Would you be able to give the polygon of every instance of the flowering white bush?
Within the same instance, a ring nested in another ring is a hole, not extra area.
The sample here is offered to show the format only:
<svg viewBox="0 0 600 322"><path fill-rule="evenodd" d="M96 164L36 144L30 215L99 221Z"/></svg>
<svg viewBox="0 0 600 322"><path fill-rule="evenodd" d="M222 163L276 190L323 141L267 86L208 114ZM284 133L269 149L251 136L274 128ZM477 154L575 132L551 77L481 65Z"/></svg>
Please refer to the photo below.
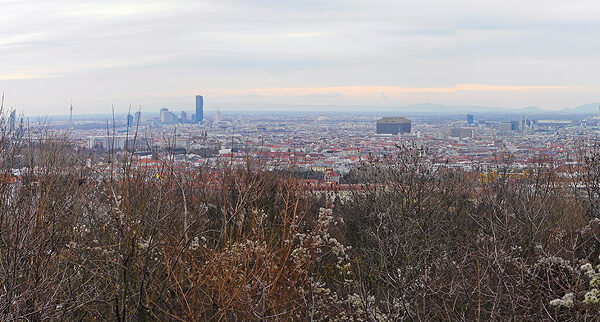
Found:
<svg viewBox="0 0 600 322"><path fill-rule="evenodd" d="M562 306L567 307L569 308L573 306L574 300L574 294L572 293L568 293L563 296L563 297L559 299L555 299L551 301L550 300L550 305L555 306Z"/></svg>
<svg viewBox="0 0 600 322"><path fill-rule="evenodd" d="M600 265L597 265L595 269L591 263L587 263L583 265L582 264L581 269L585 275L590 281L589 282L590 289L588 289L584 296L584 303L589 304L596 304L600 303Z"/></svg>

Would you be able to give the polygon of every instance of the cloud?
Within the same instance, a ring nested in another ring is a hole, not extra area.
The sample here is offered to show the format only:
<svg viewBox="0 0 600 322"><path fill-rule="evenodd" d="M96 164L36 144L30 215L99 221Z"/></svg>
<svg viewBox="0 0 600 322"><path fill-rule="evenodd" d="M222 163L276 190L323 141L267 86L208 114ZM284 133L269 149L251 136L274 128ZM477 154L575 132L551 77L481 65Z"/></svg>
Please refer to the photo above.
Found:
<svg viewBox="0 0 600 322"><path fill-rule="evenodd" d="M400 99L413 94L447 94L459 96L463 93L486 93L490 92L507 93L545 93L585 91L594 91L600 89L600 87L547 86L519 86L472 84L459 84L451 87L437 87L433 88L388 86L356 86L334 87L306 87L284 88L245 88L239 89L217 88L197 90L182 90L159 92L136 93L133 97L140 98L151 95L156 95L160 97L175 97L180 98L191 97L199 93L217 100L226 100L230 98L259 98L273 103L282 98L290 99L336 99L340 98L366 100L372 99L377 100L389 100Z"/></svg>
<svg viewBox="0 0 600 322"><path fill-rule="evenodd" d="M100 18L104 19L108 18L130 16L141 15L145 15L158 12L169 9L169 5L164 2L111 2L99 1L97 2L85 2L73 3L68 6L57 6L56 9L50 12L51 16L61 19L80 18L88 19L91 18Z"/></svg>
<svg viewBox="0 0 600 322"><path fill-rule="evenodd" d="M499 92L532 91L550 91L563 90L569 88L565 86L518 86L496 85L474 84L460 84L454 87L457 92L464 91Z"/></svg>
<svg viewBox="0 0 600 322"><path fill-rule="evenodd" d="M236 0L112 1L88 0L68 1L21 0L4 2L0 13L0 90L33 113L48 111L47 106L59 106L76 94L78 102L89 102L89 111L133 97L142 102L180 100L188 93L207 92L215 100L262 101L293 100L312 103L320 100L341 104L407 104L429 101L444 103L476 102L488 105L533 105L549 105L573 99L572 106L596 94L593 89L600 85L600 62L597 58L600 33L600 5L597 1L579 0L569 2L498 0L481 1L413 0L311 0L303 1L281 0L240 1Z"/></svg>
<svg viewBox="0 0 600 322"><path fill-rule="evenodd" d="M43 78L46 76L44 75L39 73L31 72L22 72L20 73L0 73L0 81L19 80L21 80Z"/></svg>

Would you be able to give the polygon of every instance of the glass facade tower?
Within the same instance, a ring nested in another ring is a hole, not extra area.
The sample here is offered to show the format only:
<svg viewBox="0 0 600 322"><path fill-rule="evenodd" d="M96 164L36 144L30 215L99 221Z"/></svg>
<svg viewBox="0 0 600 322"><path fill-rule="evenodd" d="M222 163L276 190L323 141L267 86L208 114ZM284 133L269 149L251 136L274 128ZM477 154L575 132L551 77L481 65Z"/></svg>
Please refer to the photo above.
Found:
<svg viewBox="0 0 600 322"><path fill-rule="evenodd" d="M203 120L203 96L199 95L197 95L196 98L196 103L195 118L195 122L198 123L202 122Z"/></svg>

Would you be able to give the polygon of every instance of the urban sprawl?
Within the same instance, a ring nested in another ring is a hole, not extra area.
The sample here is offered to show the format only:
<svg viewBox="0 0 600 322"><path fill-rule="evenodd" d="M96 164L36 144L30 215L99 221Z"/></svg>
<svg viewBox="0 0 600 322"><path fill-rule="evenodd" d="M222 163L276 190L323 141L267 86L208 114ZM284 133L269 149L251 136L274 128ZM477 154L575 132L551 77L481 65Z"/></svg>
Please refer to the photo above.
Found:
<svg viewBox="0 0 600 322"><path fill-rule="evenodd" d="M243 164L249 160L260 160L271 170L293 169L313 174L307 180L313 184L342 187L348 183L343 177L360 165L395 156L404 146L420 150L422 155L435 168L452 168L481 175L491 173L500 163L510 161L510 170L517 174L543 160L552 160L552 164L566 173L581 161L580 147L594 143L600 131L600 116L570 118L484 115L470 114L441 116L437 115L423 115L411 117L389 116L393 111L386 113L288 113L232 112L222 113L218 110L204 111L204 98L197 95L194 113L184 111L174 112L165 107L157 112L145 114L141 110L113 120L85 119L54 121L54 127L69 132L68 138L79 148L98 152L88 159L88 166L107 172L109 160L106 152L134 154L134 167L160 169L162 164L169 163L185 166L216 166L220 164ZM162 159L157 154L170 156Z"/></svg>

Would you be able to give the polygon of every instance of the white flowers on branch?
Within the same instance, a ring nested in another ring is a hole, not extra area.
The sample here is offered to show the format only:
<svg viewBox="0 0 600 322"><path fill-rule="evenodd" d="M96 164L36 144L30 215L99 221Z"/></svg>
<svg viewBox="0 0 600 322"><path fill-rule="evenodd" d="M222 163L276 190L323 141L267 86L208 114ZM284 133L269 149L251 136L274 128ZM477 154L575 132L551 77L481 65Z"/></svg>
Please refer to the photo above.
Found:
<svg viewBox="0 0 600 322"><path fill-rule="evenodd" d="M589 283L590 289L586 293L584 297L584 303L591 304L596 304L600 303L600 291L599 287L600 285L600 265L597 265L595 270L591 263L587 263L583 265L582 264L581 269L584 273L586 277L590 279Z"/></svg>
<svg viewBox="0 0 600 322"><path fill-rule="evenodd" d="M569 308L573 306L574 300L574 294L572 293L568 293L563 296L563 297L559 299L555 299L551 301L550 300L550 305L555 306L562 306L567 307Z"/></svg>

